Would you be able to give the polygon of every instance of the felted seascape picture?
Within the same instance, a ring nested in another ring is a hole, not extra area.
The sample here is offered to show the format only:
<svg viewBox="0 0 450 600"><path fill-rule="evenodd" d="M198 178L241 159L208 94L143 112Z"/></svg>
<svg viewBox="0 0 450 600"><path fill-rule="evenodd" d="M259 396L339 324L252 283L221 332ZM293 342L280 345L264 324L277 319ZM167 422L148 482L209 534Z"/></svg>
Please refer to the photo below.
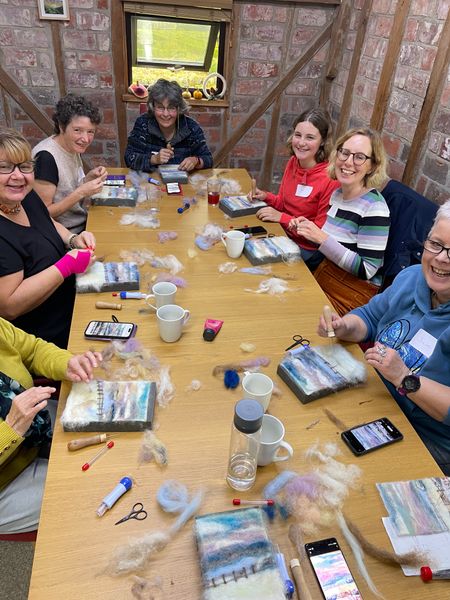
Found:
<svg viewBox="0 0 450 600"><path fill-rule="evenodd" d="M92 202L94 205L107 206L136 206L138 195L138 191L136 188L127 186L115 186L105 185L99 193L91 197Z"/></svg>
<svg viewBox="0 0 450 600"><path fill-rule="evenodd" d="M74 383L67 399L65 408L61 417L61 422L65 431L138 431L150 428L152 423L156 390L156 382L144 381L113 381L93 380L88 383Z"/></svg>
<svg viewBox="0 0 450 600"><path fill-rule="evenodd" d="M268 205L262 201L251 201L244 195L237 195L235 196L226 196L220 199L219 204L219 208L229 216L234 217L246 216L251 214L255 214L259 209Z"/></svg>
<svg viewBox="0 0 450 600"><path fill-rule="evenodd" d="M98 261L93 264L84 274L77 274L76 279L76 292L81 293L111 291L132 290L138 290L140 282L139 271L137 263L133 262L107 262L103 263Z"/></svg>
<svg viewBox="0 0 450 600"><path fill-rule="evenodd" d="M272 545L268 537L265 525L263 511L259 508L246 508L209 514L196 517L195 531L200 560L204 591L203 600L285 600L284 587L276 563Z"/></svg>
<svg viewBox="0 0 450 600"><path fill-rule="evenodd" d="M354 358L345 348L338 344L318 346L313 349L309 346L302 346L288 353L278 366L277 373L290 388L303 404L334 392L363 383L366 379L366 370L364 364Z"/></svg>
<svg viewBox="0 0 450 600"><path fill-rule="evenodd" d="M294 241L285 236L273 236L275 237L257 238L251 238L245 241L244 254L253 265L274 262L300 260L301 256L299 247Z"/></svg>

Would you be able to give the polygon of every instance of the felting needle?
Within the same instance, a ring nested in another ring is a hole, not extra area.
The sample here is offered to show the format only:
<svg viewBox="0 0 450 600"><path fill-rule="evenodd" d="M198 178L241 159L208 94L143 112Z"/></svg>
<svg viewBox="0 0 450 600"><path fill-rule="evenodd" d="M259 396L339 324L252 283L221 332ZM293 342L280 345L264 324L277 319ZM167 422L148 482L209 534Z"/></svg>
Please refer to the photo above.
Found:
<svg viewBox="0 0 450 600"><path fill-rule="evenodd" d="M88 446L100 444L106 442L106 440L112 437L112 434L102 433L104 434L99 434L92 436L84 438L79 438L68 442L67 447L69 451L75 451Z"/></svg>
<svg viewBox="0 0 450 600"><path fill-rule="evenodd" d="M276 503L273 499L255 500L244 500L236 498L234 498L232 502L234 506L235 505L245 505L266 506L272 506Z"/></svg>
<svg viewBox="0 0 450 600"><path fill-rule="evenodd" d="M332 324L332 313L331 309L329 305L325 305L323 309L323 314L326 325L328 338L332 338L336 337L335 334Z"/></svg>
<svg viewBox="0 0 450 600"><path fill-rule="evenodd" d="M104 448L97 453L91 460L87 462L82 465L82 471L86 471L104 454L110 449L114 446L114 441L111 440L106 444Z"/></svg>

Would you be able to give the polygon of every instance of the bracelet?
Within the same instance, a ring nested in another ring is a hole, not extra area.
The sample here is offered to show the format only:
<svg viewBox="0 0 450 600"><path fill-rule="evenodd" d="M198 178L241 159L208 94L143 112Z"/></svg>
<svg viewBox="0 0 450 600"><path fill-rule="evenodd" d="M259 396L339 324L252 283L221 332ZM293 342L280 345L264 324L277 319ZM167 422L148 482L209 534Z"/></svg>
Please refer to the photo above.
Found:
<svg viewBox="0 0 450 600"><path fill-rule="evenodd" d="M74 243L74 239L79 235L77 234L73 234L68 238L67 245L69 249L76 249L77 247Z"/></svg>

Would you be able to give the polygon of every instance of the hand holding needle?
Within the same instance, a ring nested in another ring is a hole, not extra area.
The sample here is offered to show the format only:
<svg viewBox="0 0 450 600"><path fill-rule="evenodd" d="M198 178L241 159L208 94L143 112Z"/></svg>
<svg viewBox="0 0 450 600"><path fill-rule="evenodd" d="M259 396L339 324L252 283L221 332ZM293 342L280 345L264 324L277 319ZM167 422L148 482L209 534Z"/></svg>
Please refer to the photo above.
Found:
<svg viewBox="0 0 450 600"><path fill-rule="evenodd" d="M332 312L330 306L326 305L325 305L323 309L323 316L326 324L327 334L328 338L332 338L336 337L332 324Z"/></svg>

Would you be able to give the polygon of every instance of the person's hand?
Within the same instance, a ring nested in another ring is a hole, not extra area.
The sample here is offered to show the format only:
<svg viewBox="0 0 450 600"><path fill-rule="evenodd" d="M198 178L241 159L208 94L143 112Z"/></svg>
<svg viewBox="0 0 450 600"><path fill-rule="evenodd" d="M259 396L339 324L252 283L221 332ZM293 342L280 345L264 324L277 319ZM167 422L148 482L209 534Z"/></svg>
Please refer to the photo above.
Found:
<svg viewBox="0 0 450 600"><path fill-rule="evenodd" d="M194 156L190 156L186 158L180 163L179 170L191 171L195 169L199 163L198 158Z"/></svg>
<svg viewBox="0 0 450 600"><path fill-rule="evenodd" d="M256 212L256 217L262 221L279 223L281 219L282 213L271 207L267 206L260 209Z"/></svg>
<svg viewBox="0 0 450 600"><path fill-rule="evenodd" d="M98 177L93 179L87 180L77 188L82 195L82 198L89 197L101 192L104 182L106 178L106 175Z"/></svg>
<svg viewBox="0 0 450 600"><path fill-rule="evenodd" d="M256 188L254 194L250 191L247 196L250 202L251 201L265 201L267 197L267 192Z"/></svg>
<svg viewBox="0 0 450 600"><path fill-rule="evenodd" d="M82 231L74 240L74 244L76 248L93 250L94 252L96 245L96 240L94 234L90 232L86 231Z"/></svg>
<svg viewBox="0 0 450 600"><path fill-rule="evenodd" d="M368 349L365 353L365 360L378 371L384 378L397 387L400 385L404 377L409 374L409 370L396 350L390 348L379 342L376 342L373 347Z"/></svg>
<svg viewBox="0 0 450 600"><path fill-rule="evenodd" d="M329 236L319 228L316 224L309 220L305 217L298 217L290 221L291 229L295 229L298 235L303 237L310 241L319 245L323 243Z"/></svg>
<svg viewBox="0 0 450 600"><path fill-rule="evenodd" d="M332 311L331 316L331 324L336 336L340 338L340 334L344 337L346 329L345 320L336 313ZM317 332L319 336L327 338L328 336L328 328L323 314L319 317L319 322Z"/></svg>
<svg viewBox="0 0 450 600"><path fill-rule="evenodd" d="M81 355L75 355L69 360L65 376L65 378L73 382L85 381L87 384L93 377L92 369L98 367L102 360L102 355L98 352L88 351Z"/></svg>
<svg viewBox="0 0 450 600"><path fill-rule="evenodd" d="M159 165L168 163L174 156L174 153L172 149L165 148L161 148L158 153L157 153L153 155L152 154L153 164Z"/></svg>
<svg viewBox="0 0 450 600"><path fill-rule="evenodd" d="M101 178L103 182L106 180L108 173L105 167L103 166L98 166L97 168L91 169L85 177L85 182L93 180L99 178Z"/></svg>
<svg viewBox="0 0 450 600"><path fill-rule="evenodd" d="M13 399L9 413L6 415L5 422L21 436L23 436L29 428L36 414L47 406L47 400L57 390L53 387L33 387L19 394Z"/></svg>

